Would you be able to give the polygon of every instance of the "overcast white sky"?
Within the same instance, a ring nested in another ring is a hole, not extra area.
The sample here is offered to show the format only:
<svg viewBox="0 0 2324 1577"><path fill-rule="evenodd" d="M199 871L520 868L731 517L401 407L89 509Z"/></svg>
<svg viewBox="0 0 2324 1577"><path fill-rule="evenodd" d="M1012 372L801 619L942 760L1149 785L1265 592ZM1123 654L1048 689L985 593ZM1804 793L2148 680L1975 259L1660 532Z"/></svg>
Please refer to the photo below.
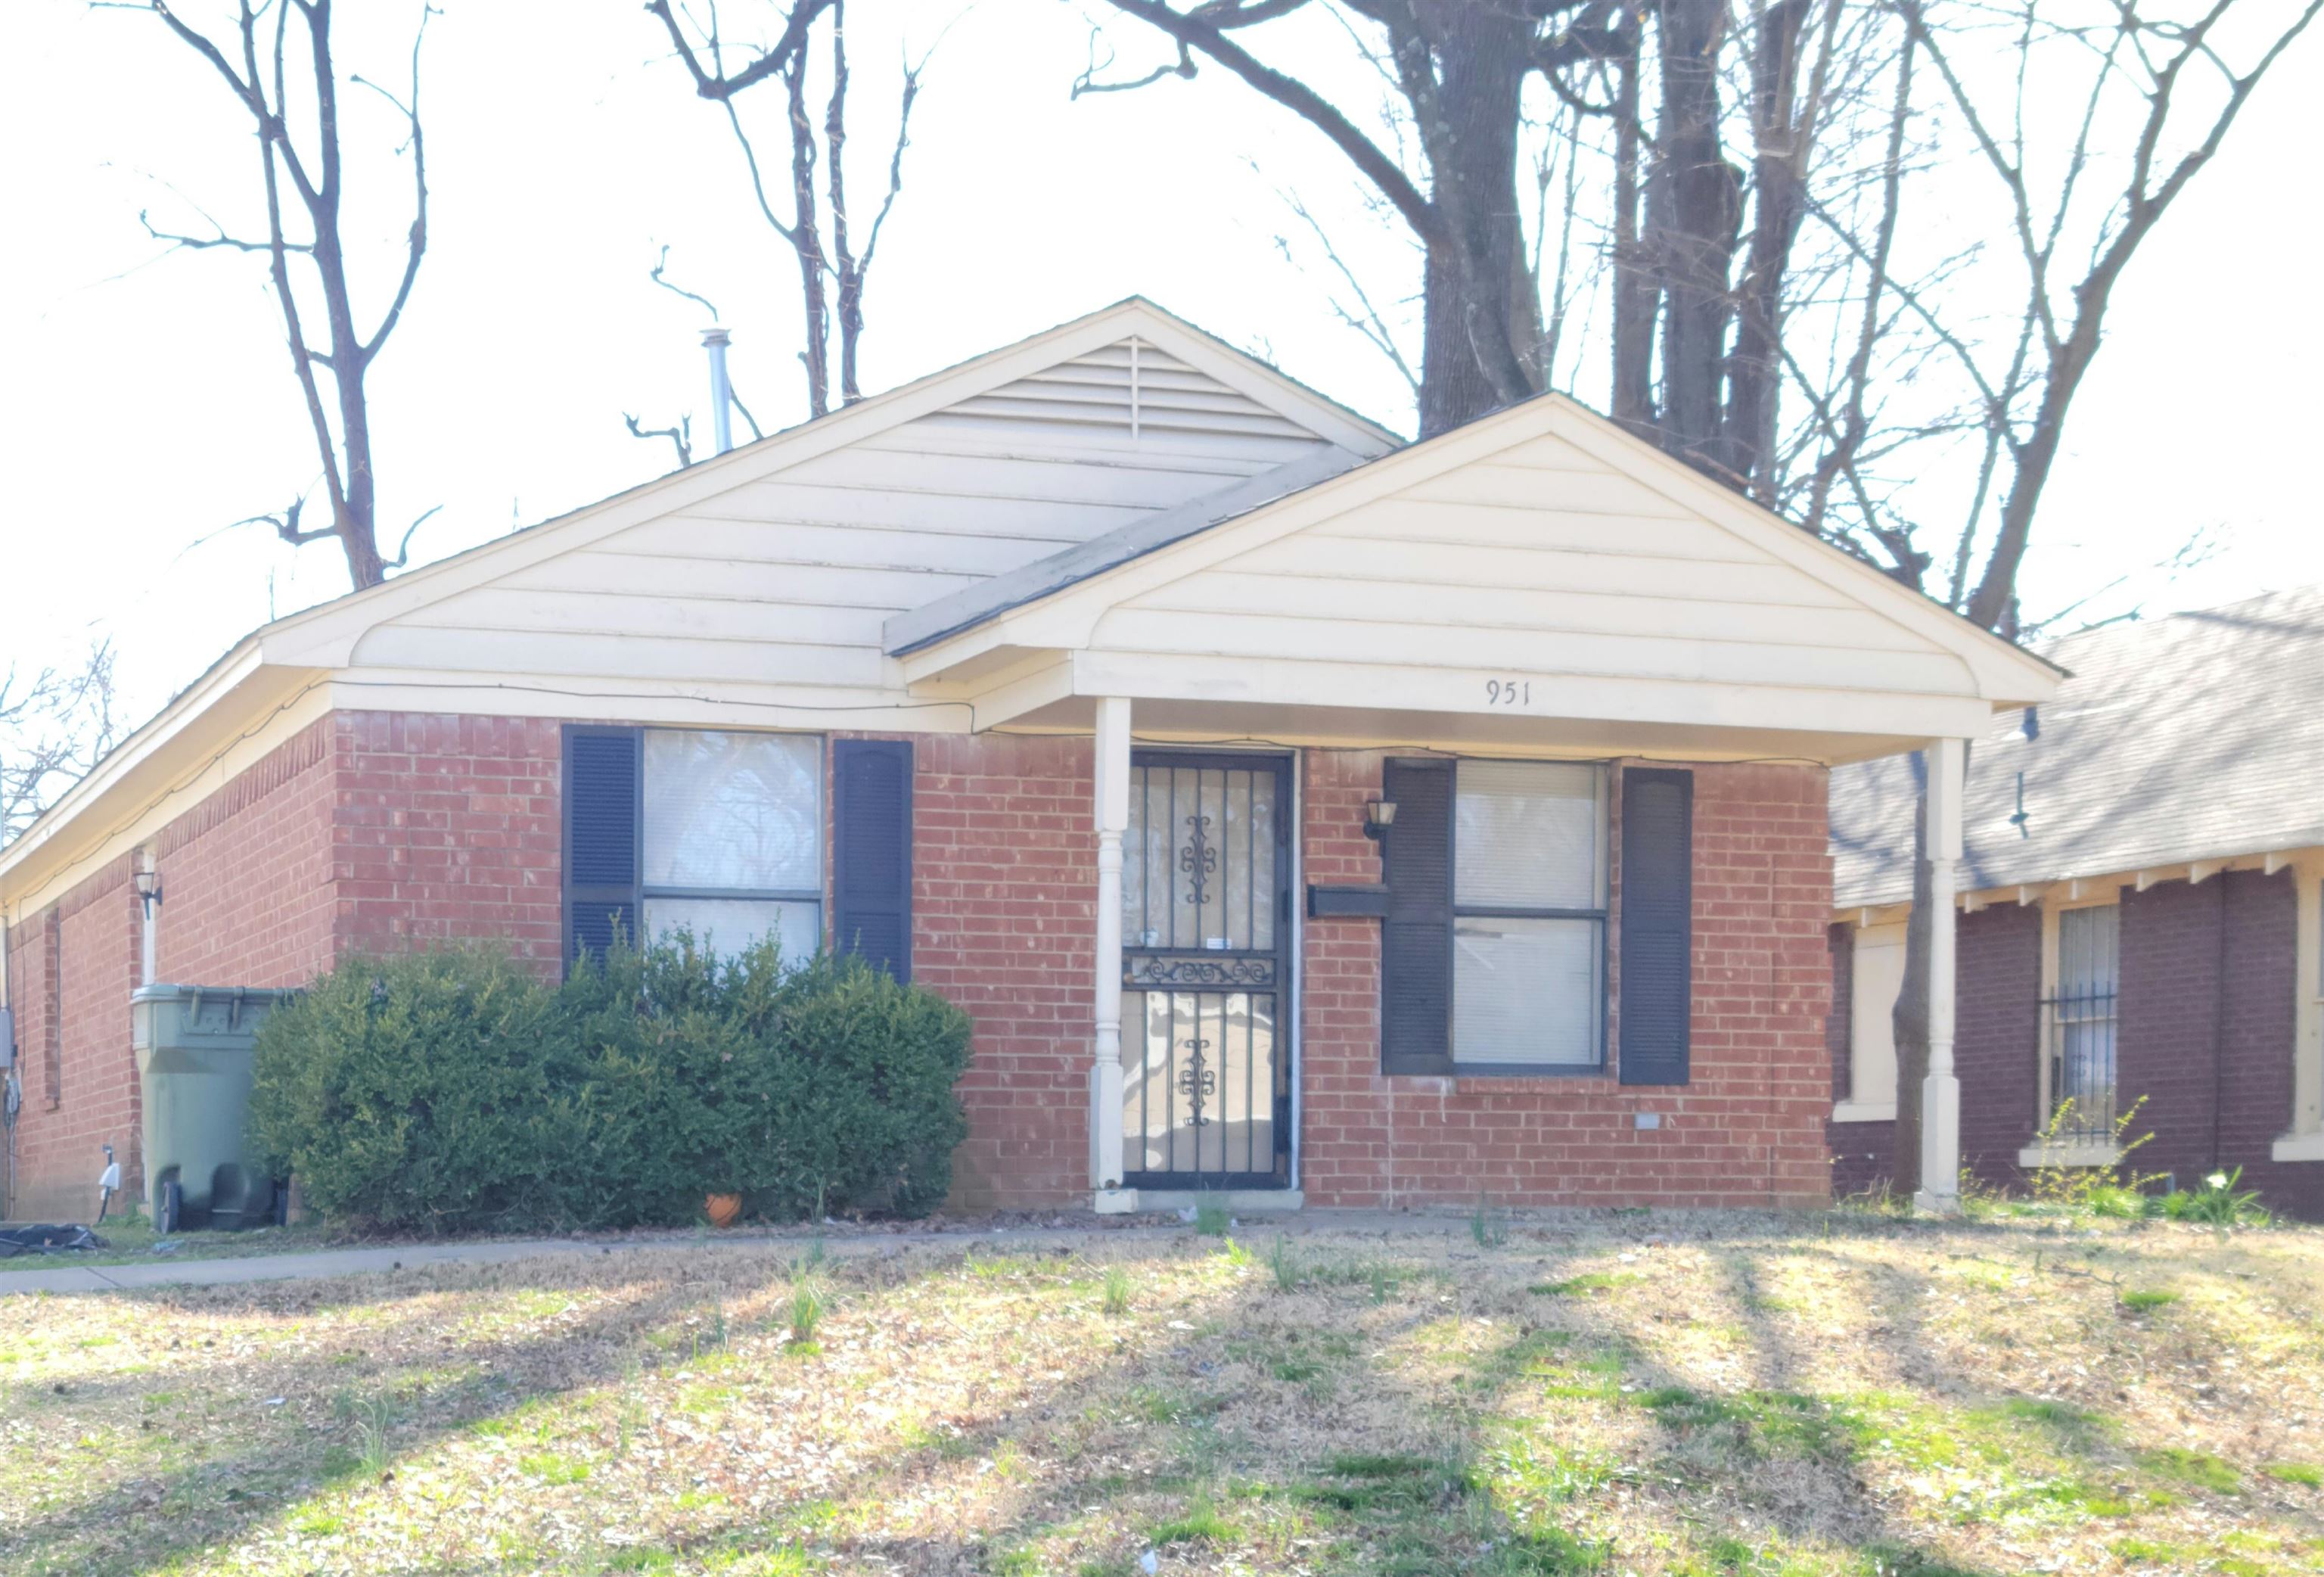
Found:
<svg viewBox="0 0 2324 1577"><path fill-rule="evenodd" d="M0 666L62 659L96 633L115 640L127 711L143 717L257 622L346 589L336 544L290 551L258 527L213 537L228 521L283 503L317 473L258 258L168 253L137 220L198 228L195 203L241 226L253 212L255 156L241 112L151 17L63 0L13 0L1 61L0 468ZM737 155L716 112L694 98L635 0L536 5L443 0L423 64L432 189L431 247L412 305L372 380L386 520L400 523L438 503L413 553L431 558L603 496L667 469L669 455L622 430L625 410L658 422L705 406L696 309L646 282L659 244L673 247L673 273L719 301L734 332L737 386L770 429L801 418L793 263L749 209ZM1406 427L1409 404L1396 376L1277 250L1290 187L1324 215L1376 289L1409 288L1411 260L1392 235L1363 226L1345 166L1308 131L1215 78L1072 103L1067 89L1086 59L1086 23L1065 0L859 0L853 16L859 190L883 163L899 48L942 40L917 117L907 183L871 285L864 383L881 390L1131 293L1143 293L1359 409ZM2302 286L2324 238L2310 179L2285 180L2286 152L2312 143L2319 43L2307 39L2284 63L2128 278L2041 521L2024 585L2035 613L2126 572L2150 610L2214 603L2324 577L2324 530L2310 480L2324 324ZM408 177L385 119L356 122L351 161L380 259L370 310L385 296ZM342 18L344 63L401 88L410 6L374 0ZM2144 570L2200 525L2224 533L2215 559L2168 584Z"/></svg>

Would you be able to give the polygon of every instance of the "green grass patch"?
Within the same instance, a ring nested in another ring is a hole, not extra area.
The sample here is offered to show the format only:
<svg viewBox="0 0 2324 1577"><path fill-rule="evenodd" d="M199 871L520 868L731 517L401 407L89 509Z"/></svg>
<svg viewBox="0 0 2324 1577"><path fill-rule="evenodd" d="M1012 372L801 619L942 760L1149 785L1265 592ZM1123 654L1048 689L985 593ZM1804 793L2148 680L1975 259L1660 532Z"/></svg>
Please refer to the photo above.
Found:
<svg viewBox="0 0 2324 1577"><path fill-rule="evenodd" d="M1236 1528L1208 1499L1198 1499L1181 1515L1155 1526L1148 1534L1148 1542L1157 1547L1177 1544L1224 1545L1234 1541L1237 1536Z"/></svg>
<svg viewBox="0 0 2324 1577"><path fill-rule="evenodd" d="M2232 1465L2214 1455L2181 1447L2163 1447L2139 1452L2136 1459L2142 1468L2161 1479L2217 1494L2232 1495L2241 1492L2241 1476Z"/></svg>
<svg viewBox="0 0 2324 1577"><path fill-rule="evenodd" d="M1637 1272L1618 1271L1615 1272L1590 1272L1554 1281L1533 1285L1527 1290L1536 1296L1567 1297L1613 1292L1643 1281L1643 1276Z"/></svg>
<svg viewBox="0 0 2324 1577"><path fill-rule="evenodd" d="M2126 1308L2139 1312L2144 1312L2169 1305L2180 1301L2180 1295L2172 1292L2153 1290L2131 1290L2121 1293L2119 1301Z"/></svg>
<svg viewBox="0 0 2324 1577"><path fill-rule="evenodd" d="M546 1484L561 1485L581 1482L590 1477L590 1464L581 1458L555 1452L534 1452L520 1458L519 1466L522 1471Z"/></svg>
<svg viewBox="0 0 2324 1577"><path fill-rule="evenodd" d="M2310 1487L2324 1487L2324 1467L2312 1463L2278 1462L2264 1464L2260 1470L2264 1475L2277 1481Z"/></svg>

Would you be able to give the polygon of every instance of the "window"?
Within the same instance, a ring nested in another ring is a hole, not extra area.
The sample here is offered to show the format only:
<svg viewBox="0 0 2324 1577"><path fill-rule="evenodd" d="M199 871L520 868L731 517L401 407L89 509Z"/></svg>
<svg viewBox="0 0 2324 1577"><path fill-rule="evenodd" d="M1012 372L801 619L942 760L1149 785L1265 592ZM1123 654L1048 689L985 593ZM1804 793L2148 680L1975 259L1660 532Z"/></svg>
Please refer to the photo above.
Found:
<svg viewBox="0 0 2324 1577"><path fill-rule="evenodd" d="M1849 1082L1848 1099L1835 1110L1835 1120L1888 1120L1895 1116L1896 1069L1892 1016L1901 991L1905 962L1906 925L1898 922L1861 927L1854 931L1850 951Z"/></svg>
<svg viewBox="0 0 2324 1577"><path fill-rule="evenodd" d="M1595 765L1468 761L1458 764L1454 799L1452 1061L1462 1071L1529 1071L1596 1066L1601 1062L1607 904L1607 828L1605 773Z"/></svg>
<svg viewBox="0 0 2324 1577"><path fill-rule="evenodd" d="M733 732L645 731L642 738L642 876L641 932L649 938L685 927L729 954L772 933L787 957L815 952L822 936L822 777L820 741L811 737Z"/></svg>
<svg viewBox="0 0 2324 1577"><path fill-rule="evenodd" d="M2053 951L2045 973L2052 989L2044 1003L2043 1128L2057 1120L2059 1137L2081 1145L2110 1142L2116 1107L2119 906L2109 903L2056 911Z"/></svg>

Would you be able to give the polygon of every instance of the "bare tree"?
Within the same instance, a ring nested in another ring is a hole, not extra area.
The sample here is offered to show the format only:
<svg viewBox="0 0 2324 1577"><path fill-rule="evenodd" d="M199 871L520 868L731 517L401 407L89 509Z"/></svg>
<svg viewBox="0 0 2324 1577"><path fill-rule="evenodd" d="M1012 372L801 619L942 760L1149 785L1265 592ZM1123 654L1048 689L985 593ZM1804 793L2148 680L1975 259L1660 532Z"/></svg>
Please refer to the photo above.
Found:
<svg viewBox="0 0 2324 1577"><path fill-rule="evenodd" d="M397 153L410 156L413 207L399 279L390 302L368 331L359 327L342 231L346 193L341 122L341 78L332 49L333 0L237 0L232 57L163 0L150 0L147 9L224 81L255 127L266 226L263 238L249 239L214 224L212 235L165 232L140 215L154 236L189 250L220 249L265 255L319 464L330 517L326 524L304 525L305 491L282 510L237 523L267 523L293 548L328 538L339 540L355 588L373 586L406 562L412 534L433 510L410 523L391 560L379 546L373 428L364 383L410 298L427 244L428 191L420 91L420 52L433 6L422 2L410 51L409 88L401 96L360 75L348 75L346 84L368 88L392 106L409 134ZM319 301L320 335L315 336L301 294ZM301 51L306 82L294 90L291 56ZM299 51L290 42L294 12L299 23Z"/></svg>
<svg viewBox="0 0 2324 1577"><path fill-rule="evenodd" d="M650 0L645 9L660 20L699 97L721 107L743 158L753 198L762 218L790 250L798 273L803 329L802 360L812 417L830 410L835 348L838 397L844 404L861 399L858 351L865 327L864 293L882 229L900 192L909 125L927 55L903 68L897 134L888 162L883 196L867 225L850 208L845 153L851 72L845 38L845 0L793 0L770 42L739 42L724 33L715 0L708 0L700 17L669 0ZM770 195L767 173L735 101L752 88L772 79L782 84L790 159L788 189L780 205ZM819 121L809 101L808 82L816 24L827 18L827 89Z"/></svg>
<svg viewBox="0 0 2324 1577"><path fill-rule="evenodd" d="M45 668L27 678L13 668L0 678L0 847L9 844L101 758L117 740L118 729L114 715L114 655L108 641L94 644L79 666L68 669Z"/></svg>
<svg viewBox="0 0 2324 1577"><path fill-rule="evenodd" d="M1215 65L1321 132L1389 203L1424 250L1419 427L1425 437L1549 386L1570 302L1561 265L1544 312L1546 204L1527 242L1518 185L1521 146L1545 131L1526 104L1529 83L1543 82L1572 121L1549 132L1571 173L1591 151L1607 155L1597 192L1610 208L1609 410L1618 420L1766 502L1775 497L1779 393L1787 372L1781 352L1789 269L1804 214L1812 159L1836 97L1858 89L1874 32L1849 0L1760 0L1738 21L1723 0L1662 0L1649 7L1601 0L1342 0L1358 48L1379 61L1393 94L1391 122L1412 134L1384 144L1358 129L1362 116L1260 57L1258 29L1333 9L1323 0L1209 0L1180 11L1163 0L1107 0L1171 40L1177 62L1107 80L1094 61L1076 92L1130 90ZM1580 184L1569 181L1556 257L1569 264ZM1748 145L1748 169L1729 150Z"/></svg>
<svg viewBox="0 0 2324 1577"><path fill-rule="evenodd" d="M2134 0L2116 0L2086 20L2063 0L2021 0L2009 21L2023 64L2001 93L1987 93L1957 59L1957 37L1944 26L1945 12L1923 0L1895 0L1916 40L1931 58L1949 101L2008 200L2017 261L2023 267L2024 311L1987 420L1992 443L2006 452L2010 478L1984 567L1969 590L1968 535L1956 557L1951 596L1975 623L1998 629L2015 617L2016 579L2071 407L2098 350L2114 293L2131 261L2195 176L2210 162L2261 80L2324 8L2324 0L2287 6L2258 0L2206 0L2191 17L2157 16ZM2071 90L2077 68L2081 77L2080 131L2044 215L2030 174L2027 106ZM2095 160L2091 143L2110 125L2131 133L2120 181L2098 190L2100 206L2080 266L2061 267L2061 249L2073 237ZM2225 33L2256 9L2264 15L2233 64ZM2039 69L2062 58L2061 69Z"/></svg>
<svg viewBox="0 0 2324 1577"><path fill-rule="evenodd" d="M2211 161L2259 82L2324 7L2324 0L2287 8L2209 0L2192 18L2158 17L2126 0L2085 14L2070 0L2022 0L2007 14L2008 70L1994 70L1990 46L1978 61L1978 24L1994 14L1962 0L1949 7L1925 0L1894 0L1915 46L1929 57L1943 89L1940 106L1963 127L2006 201L2013 245L2000 254L2022 269L2022 306L2014 335L1987 348L1947 331L1943 337L1978 392L1983 433L1969 515L1951 546L1950 583L1941 595L1975 622L2014 637L2020 632L2018 577L2074 401L2100 347L2107 314L2128 264L2198 172ZM1901 1110L1891 1175L1910 1180L1921 1176L1920 1122L1905 1120L1905 1092L1915 1097L1928 1069L1926 800L1923 783L1916 825L1914 910L1908 932L1906 977L1894 1012ZM2061 158L2029 135L2029 115L2060 103L2079 106L2072 141ZM2240 42L2244 65L2233 64L2220 34L2255 8L2265 16ZM1980 528L1998 469L2006 466L2007 484L1989 541ZM1912 546L1907 524L1898 566L1916 584L1931 556ZM2031 173L2046 151L2057 173L2045 191ZM2064 250L2079 241L2082 262L2063 267ZM1971 582L1972 558L1982 542L1985 562Z"/></svg>

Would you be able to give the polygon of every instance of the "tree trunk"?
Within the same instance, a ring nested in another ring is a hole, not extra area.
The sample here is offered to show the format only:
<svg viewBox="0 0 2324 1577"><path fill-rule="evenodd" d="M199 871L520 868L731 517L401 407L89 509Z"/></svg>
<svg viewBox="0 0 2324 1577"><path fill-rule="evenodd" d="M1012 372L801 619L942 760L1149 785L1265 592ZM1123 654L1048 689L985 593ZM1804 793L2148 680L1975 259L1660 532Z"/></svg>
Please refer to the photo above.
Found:
<svg viewBox="0 0 2324 1577"><path fill-rule="evenodd" d="M1928 858L1926 756L1916 752L1912 759L1918 786L1913 846L1914 887L1906 941L1905 964L1899 994L1892 1010L1892 1037L1895 1052L1896 1109L1890 1170L1891 1186L1907 1195L1918 1190L1922 1174L1922 1095L1929 1065L1929 954L1932 884Z"/></svg>
<svg viewBox="0 0 2324 1577"><path fill-rule="evenodd" d="M1613 364L1611 413L1615 420L1636 435L1653 439L1658 423L1653 395L1652 374L1658 288L1640 234L1640 199L1644 180L1639 115L1639 63L1635 33L1629 53L1616 62L1616 159L1614 206Z"/></svg>
<svg viewBox="0 0 2324 1577"><path fill-rule="evenodd" d="M1397 49L1401 75L1430 165L1432 198L1449 235L1427 246L1420 427L1423 438L1450 429L1541 388L1539 294L1525 249L1517 176L1522 91L1530 60L1531 23L1515 11L1451 0L1414 9L1419 34Z"/></svg>
<svg viewBox="0 0 2324 1577"><path fill-rule="evenodd" d="M1729 302L1729 274L1739 221L1739 175L1723 158L1720 143L1718 69L1726 14L1724 0L1662 0L1659 12L1663 89L1657 200L1651 205L1649 247L1665 288L1663 422L1665 447L1716 471L1725 471L1719 447Z"/></svg>
<svg viewBox="0 0 2324 1577"><path fill-rule="evenodd" d="M1782 296L1787 262L1804 212L1805 150L1794 145L1805 135L1796 115L1801 32L1812 0L1775 0L1760 14L1751 59L1754 136L1753 226L1743 277L1737 290L1738 318L1735 349L1728 368L1729 394L1720 461L1736 477L1750 479L1752 496L1766 506L1774 504L1774 454L1781 374Z"/></svg>

